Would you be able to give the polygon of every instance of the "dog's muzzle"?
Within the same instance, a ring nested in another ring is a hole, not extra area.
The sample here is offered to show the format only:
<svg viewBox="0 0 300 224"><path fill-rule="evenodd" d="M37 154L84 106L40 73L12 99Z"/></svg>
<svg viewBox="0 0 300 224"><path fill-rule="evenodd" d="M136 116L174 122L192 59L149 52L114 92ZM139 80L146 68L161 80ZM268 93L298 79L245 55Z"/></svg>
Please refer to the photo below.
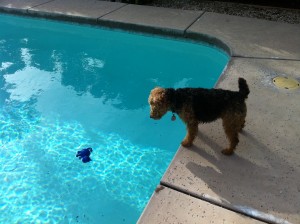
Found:
<svg viewBox="0 0 300 224"><path fill-rule="evenodd" d="M156 120L158 120L162 117L160 116L155 115L151 114L150 114L150 118Z"/></svg>

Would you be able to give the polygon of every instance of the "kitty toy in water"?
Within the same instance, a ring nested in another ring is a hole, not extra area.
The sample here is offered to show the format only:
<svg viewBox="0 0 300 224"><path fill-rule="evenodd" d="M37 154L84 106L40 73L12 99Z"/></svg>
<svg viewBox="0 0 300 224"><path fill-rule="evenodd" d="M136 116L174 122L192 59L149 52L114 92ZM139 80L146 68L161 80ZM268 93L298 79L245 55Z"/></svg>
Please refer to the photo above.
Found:
<svg viewBox="0 0 300 224"><path fill-rule="evenodd" d="M93 150L91 149L93 148L87 148L83 149L79 151L77 151L76 157L80 157L78 158L83 160L81 161L84 163L90 162L91 160L90 155Z"/></svg>

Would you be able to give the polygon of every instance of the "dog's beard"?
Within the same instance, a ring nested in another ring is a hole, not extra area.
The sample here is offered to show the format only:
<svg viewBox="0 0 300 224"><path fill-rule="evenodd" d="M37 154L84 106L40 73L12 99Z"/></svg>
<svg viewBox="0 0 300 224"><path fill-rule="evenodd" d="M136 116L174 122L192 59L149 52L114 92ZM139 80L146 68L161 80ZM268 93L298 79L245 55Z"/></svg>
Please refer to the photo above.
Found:
<svg viewBox="0 0 300 224"><path fill-rule="evenodd" d="M167 112L163 113L160 113L150 112L150 117L151 119L158 120L162 118L166 113Z"/></svg>
<svg viewBox="0 0 300 224"><path fill-rule="evenodd" d="M150 116L150 118L155 120L159 120L163 117L162 116L160 117L156 117Z"/></svg>
<svg viewBox="0 0 300 224"><path fill-rule="evenodd" d="M154 116L154 114L150 114L150 118L156 120L157 120L161 119L163 115L159 115L155 114Z"/></svg>

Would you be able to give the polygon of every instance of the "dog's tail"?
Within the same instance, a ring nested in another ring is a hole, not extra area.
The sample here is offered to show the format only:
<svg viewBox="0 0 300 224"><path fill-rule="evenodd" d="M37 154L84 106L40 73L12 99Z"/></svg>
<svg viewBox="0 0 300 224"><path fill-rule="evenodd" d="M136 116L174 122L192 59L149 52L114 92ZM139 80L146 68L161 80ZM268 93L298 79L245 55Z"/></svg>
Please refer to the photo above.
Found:
<svg viewBox="0 0 300 224"><path fill-rule="evenodd" d="M243 98L247 98L249 93L250 93L250 91L247 83L245 79L241 78L238 79L239 88L239 92L242 96Z"/></svg>

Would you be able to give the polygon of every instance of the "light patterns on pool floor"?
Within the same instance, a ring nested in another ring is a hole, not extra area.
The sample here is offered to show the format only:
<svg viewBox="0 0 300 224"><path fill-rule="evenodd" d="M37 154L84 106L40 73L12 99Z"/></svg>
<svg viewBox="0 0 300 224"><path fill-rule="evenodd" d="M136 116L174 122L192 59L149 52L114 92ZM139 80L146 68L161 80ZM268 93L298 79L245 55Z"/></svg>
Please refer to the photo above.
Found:
<svg viewBox="0 0 300 224"><path fill-rule="evenodd" d="M97 200L102 201L112 197L116 201L130 206L135 210L140 213L146 204L153 191L152 187L159 183L160 177L169 163L170 153L156 148L138 146L114 133L103 133L99 131L93 131L89 133L77 122L63 122L58 119L50 120L39 116L35 113L29 111L29 105L11 102L2 108L0 126L3 131L1 135L1 158L0 178L4 183L0 190L4 196L0 205L0 210L4 211L11 210L11 216L1 211L0 219L4 222L30 222L34 221L41 222L71 222L75 220L77 215L85 213L85 218L91 221L98 221L99 211L95 212L91 211L91 207L96 207ZM77 150L88 146L93 147L92 163L84 164L74 156Z"/></svg>

